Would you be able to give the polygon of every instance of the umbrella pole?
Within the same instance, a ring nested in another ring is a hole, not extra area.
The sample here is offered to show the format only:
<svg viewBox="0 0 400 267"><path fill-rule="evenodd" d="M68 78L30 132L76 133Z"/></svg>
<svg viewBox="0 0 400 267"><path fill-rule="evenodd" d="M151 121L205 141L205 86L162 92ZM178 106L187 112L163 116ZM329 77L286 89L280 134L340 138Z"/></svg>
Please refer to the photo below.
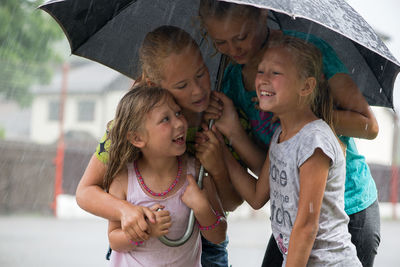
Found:
<svg viewBox="0 0 400 267"><path fill-rule="evenodd" d="M193 210L190 210L189 218L186 230L184 234L180 239L174 240L170 239L165 236L159 237L159 240L164 244L171 247L176 247L182 245L191 237L193 230L195 219ZM222 80L224 72L226 66L228 61L226 55L221 55L220 62L217 74L215 85L215 90L219 92L222 84ZM203 186L203 178L205 171L204 167L205 166L201 165L199 172L197 184L201 189ZM209 130L213 126L214 120L210 120L209 125Z"/></svg>

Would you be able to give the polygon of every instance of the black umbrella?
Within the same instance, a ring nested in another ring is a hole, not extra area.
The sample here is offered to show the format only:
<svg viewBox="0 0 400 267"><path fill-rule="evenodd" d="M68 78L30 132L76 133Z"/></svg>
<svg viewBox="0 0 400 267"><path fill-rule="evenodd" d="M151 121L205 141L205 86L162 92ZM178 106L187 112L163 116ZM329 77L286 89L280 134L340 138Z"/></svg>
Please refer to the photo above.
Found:
<svg viewBox="0 0 400 267"><path fill-rule="evenodd" d="M138 58L138 50L146 34L161 25L174 25L186 30L200 45L203 55L210 55L215 54L213 47L203 42L196 18L199 1L195 0L71 0L51 0L38 7L50 14L59 24L63 30L69 42L72 54L87 58L105 65L129 77L136 79L139 73ZM219 56L207 57L206 62L211 71L211 75L215 78L219 60Z"/></svg>
<svg viewBox="0 0 400 267"><path fill-rule="evenodd" d="M200 43L204 55L211 55L213 51L212 45L204 45L196 21L198 0L51 0L39 7L54 17L64 31L69 41L72 54L84 57L99 62L132 78L136 78L138 73L137 52L146 33L159 26L166 24L178 26L186 30ZM366 98L370 105L393 107L393 87L396 76L400 69L400 65L383 43L378 36L359 14L352 9L344 0L240 0L226 0L230 2L247 4L271 10L269 25L273 28L277 28L300 31L317 35L332 45ZM215 78L219 57L206 57L207 64L211 71L211 76Z"/></svg>

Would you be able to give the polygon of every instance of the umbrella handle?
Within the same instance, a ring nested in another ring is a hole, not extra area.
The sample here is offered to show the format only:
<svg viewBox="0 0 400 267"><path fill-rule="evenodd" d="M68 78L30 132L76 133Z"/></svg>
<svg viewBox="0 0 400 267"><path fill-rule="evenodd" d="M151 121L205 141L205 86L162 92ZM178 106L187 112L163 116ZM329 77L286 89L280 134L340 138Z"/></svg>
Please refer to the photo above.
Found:
<svg viewBox="0 0 400 267"><path fill-rule="evenodd" d="M175 240L167 238L168 237L164 236L159 237L159 240L164 244L171 247L176 247L184 244L191 236L193 232L193 230L195 219L194 213L192 209L190 211L189 218L186 230L184 234L181 238ZM198 181L197 183L200 188L202 188L202 183L204 172L204 167L202 166L201 165L200 169Z"/></svg>
<svg viewBox="0 0 400 267"><path fill-rule="evenodd" d="M171 247L176 247L182 245L191 237L193 230L195 219L194 213L192 209L190 211L189 218L186 230L184 234L181 238L174 240L170 239L165 236L163 236L159 237L159 240L164 244ZM219 92L221 87L222 82L222 78L224 73L225 68L227 64L227 58L225 55L221 55L220 62L217 75L216 84L215 90ZM199 172L198 180L197 184L201 190L203 186L202 183L205 170L203 165L201 165ZM214 120L210 120L209 124L209 128L210 130L214 122Z"/></svg>

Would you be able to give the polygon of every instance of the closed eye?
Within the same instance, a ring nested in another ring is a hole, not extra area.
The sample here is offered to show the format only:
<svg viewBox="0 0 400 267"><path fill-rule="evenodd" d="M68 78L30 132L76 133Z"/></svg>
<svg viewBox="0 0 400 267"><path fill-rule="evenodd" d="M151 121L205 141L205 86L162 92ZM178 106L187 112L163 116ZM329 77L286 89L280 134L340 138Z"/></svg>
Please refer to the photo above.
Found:
<svg viewBox="0 0 400 267"><path fill-rule="evenodd" d="M226 43L226 41L214 41L214 44L218 46L222 45Z"/></svg>
<svg viewBox="0 0 400 267"><path fill-rule="evenodd" d="M242 41L246 39L248 35L246 33L244 36L240 36L236 38L237 40Z"/></svg>
<svg viewBox="0 0 400 267"><path fill-rule="evenodd" d="M176 87L178 89L184 89L187 85L187 83L185 83Z"/></svg>
<svg viewBox="0 0 400 267"><path fill-rule="evenodd" d="M203 70L202 72L196 75L197 78L201 78L203 75L204 77L205 71Z"/></svg>

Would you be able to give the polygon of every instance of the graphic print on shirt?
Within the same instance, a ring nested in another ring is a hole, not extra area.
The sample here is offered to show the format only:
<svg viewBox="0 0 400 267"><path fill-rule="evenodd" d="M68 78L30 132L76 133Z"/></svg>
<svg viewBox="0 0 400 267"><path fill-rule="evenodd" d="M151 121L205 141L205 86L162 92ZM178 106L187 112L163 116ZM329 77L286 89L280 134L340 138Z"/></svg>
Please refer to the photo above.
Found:
<svg viewBox="0 0 400 267"><path fill-rule="evenodd" d="M280 233L277 238L276 241L279 249L283 254L287 255L288 250L289 240L287 237L283 237L283 234Z"/></svg>
<svg viewBox="0 0 400 267"><path fill-rule="evenodd" d="M288 183L290 179L287 175L288 171L286 169L288 164L282 160L278 159L271 152L270 155L271 162L270 169L270 184L271 192L270 196L271 206L271 224L276 226L276 229L292 229L294 220L293 216L291 213L290 207L292 207L293 203L289 203L294 200L292 200L289 194L289 188L294 188L290 186L287 189ZM289 243L289 236L287 236L281 231L275 235L276 241L280 250L282 254L287 254ZM290 233L291 231L284 231Z"/></svg>

